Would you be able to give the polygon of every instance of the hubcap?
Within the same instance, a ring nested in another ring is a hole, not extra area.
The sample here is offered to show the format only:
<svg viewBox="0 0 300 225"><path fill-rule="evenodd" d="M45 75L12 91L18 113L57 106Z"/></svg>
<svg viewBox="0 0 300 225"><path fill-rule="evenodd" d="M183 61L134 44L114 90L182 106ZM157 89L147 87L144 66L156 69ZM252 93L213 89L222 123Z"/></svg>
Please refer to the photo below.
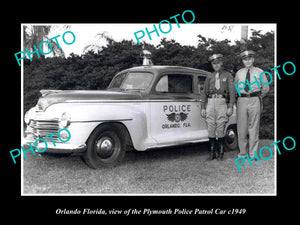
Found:
<svg viewBox="0 0 300 225"><path fill-rule="evenodd" d="M101 137L96 143L96 151L98 155L102 158L107 158L111 156L113 154L114 150L114 144L113 140L109 137Z"/></svg>
<svg viewBox="0 0 300 225"><path fill-rule="evenodd" d="M232 130L228 130L226 137L227 141L229 144L233 143L236 137L236 135L234 131Z"/></svg>

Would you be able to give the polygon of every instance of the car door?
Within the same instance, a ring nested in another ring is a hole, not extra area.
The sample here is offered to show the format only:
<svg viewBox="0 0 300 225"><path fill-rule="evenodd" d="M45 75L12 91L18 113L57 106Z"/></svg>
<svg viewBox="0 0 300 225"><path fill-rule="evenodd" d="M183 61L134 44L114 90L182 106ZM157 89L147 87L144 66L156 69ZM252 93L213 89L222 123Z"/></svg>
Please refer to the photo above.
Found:
<svg viewBox="0 0 300 225"><path fill-rule="evenodd" d="M191 142L207 138L207 130L199 120L200 116L200 104L199 100L194 92L194 78L193 74L189 74L174 72L169 72L162 75L154 85L154 89L150 96L151 101L150 108L150 124L151 136L155 139L159 146L164 145L181 144L179 143Z"/></svg>

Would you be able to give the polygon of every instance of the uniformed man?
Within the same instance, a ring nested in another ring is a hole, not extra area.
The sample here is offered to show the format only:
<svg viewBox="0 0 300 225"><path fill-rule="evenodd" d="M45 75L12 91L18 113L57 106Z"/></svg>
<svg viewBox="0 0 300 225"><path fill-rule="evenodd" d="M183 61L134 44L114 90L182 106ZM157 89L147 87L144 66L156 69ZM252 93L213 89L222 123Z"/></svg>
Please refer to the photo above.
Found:
<svg viewBox="0 0 300 225"><path fill-rule="evenodd" d="M264 73L260 79L260 74L264 71L261 69L253 66L255 51L247 51L242 52L240 56L245 67L239 70L236 74L234 83L244 82L246 84L244 89L239 91L241 96L238 95L237 106L237 122L238 140L240 152L239 151L238 157L245 157L247 153L251 159L253 158L255 153L253 152L258 150L259 140L259 134L260 114L262 110L262 98L266 95L269 90L269 86L261 84L261 79L265 83L269 83ZM244 88L239 86L244 84L242 83L236 86L240 89ZM256 161L258 159L253 159Z"/></svg>
<svg viewBox="0 0 300 225"><path fill-rule="evenodd" d="M206 118L208 128L210 159L218 158L222 160L224 153L223 141L225 134L225 126L228 121L228 117L232 115L233 111L233 105L235 101L235 90L233 83L233 79L230 73L222 69L223 63L223 54L215 54L208 58L211 63L214 70L210 77L207 77L204 84L204 88L201 97L201 116Z"/></svg>

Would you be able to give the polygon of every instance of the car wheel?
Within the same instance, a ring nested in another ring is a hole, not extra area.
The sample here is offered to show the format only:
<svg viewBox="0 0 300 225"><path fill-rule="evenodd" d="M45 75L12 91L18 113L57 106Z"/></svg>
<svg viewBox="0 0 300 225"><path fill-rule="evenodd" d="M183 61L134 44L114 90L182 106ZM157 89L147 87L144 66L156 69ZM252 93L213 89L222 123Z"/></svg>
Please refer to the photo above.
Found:
<svg viewBox="0 0 300 225"><path fill-rule="evenodd" d="M224 140L225 144L225 148L228 150L237 150L238 148L238 139L237 130L235 126L231 126L227 128L226 134Z"/></svg>
<svg viewBox="0 0 300 225"><path fill-rule="evenodd" d="M85 163L92 168L97 169L95 168L114 166L120 163L124 157L125 153L125 148L124 142L117 129L111 125L103 125L96 128L92 133L89 138L87 142L87 150L83 153L82 157Z"/></svg>

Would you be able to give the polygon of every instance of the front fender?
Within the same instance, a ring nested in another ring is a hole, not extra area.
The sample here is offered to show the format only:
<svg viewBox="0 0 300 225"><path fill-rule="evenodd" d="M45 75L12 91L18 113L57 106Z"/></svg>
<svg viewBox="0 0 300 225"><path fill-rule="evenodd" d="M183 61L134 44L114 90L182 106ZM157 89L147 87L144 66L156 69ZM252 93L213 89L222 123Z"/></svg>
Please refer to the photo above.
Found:
<svg viewBox="0 0 300 225"><path fill-rule="evenodd" d="M135 149L139 150L143 150L147 149L147 146L157 143L149 136L149 130L147 112L149 109L149 105L144 103L132 103L128 102L128 103L88 103L62 103L53 105L47 108L46 113L53 116L59 118L62 113L66 112L71 116L70 127L70 131L73 137L76 137L77 142L85 143L91 133L99 124L107 122L121 122L127 129L131 138L132 143Z"/></svg>

